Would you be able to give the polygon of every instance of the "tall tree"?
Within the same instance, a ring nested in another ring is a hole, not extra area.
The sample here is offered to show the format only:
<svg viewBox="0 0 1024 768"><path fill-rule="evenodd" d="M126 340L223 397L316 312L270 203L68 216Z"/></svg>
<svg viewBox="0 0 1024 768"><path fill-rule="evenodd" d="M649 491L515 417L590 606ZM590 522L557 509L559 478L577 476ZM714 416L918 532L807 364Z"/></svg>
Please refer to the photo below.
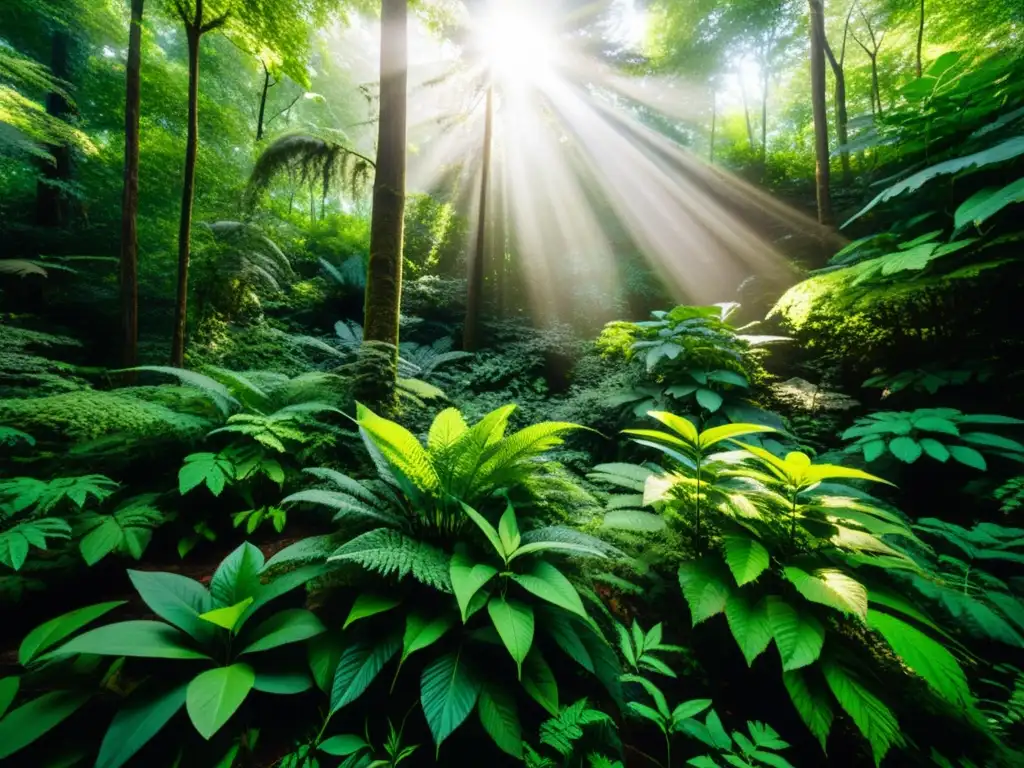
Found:
<svg viewBox="0 0 1024 768"><path fill-rule="evenodd" d="M178 238L178 263L177 290L171 359L172 366L183 367L187 324L188 278L196 166L198 150L198 102L200 47L202 36L227 24L230 13L230 9L209 18L205 15L204 0L195 0L192 8L187 7L187 0L174 0L175 8L184 26L188 49L188 120L180 218Z"/></svg>
<svg viewBox="0 0 1024 768"><path fill-rule="evenodd" d="M408 22L408 0L382 0L381 14L380 86L377 157L371 220L370 251L365 306L364 340L388 344L397 352L402 274L407 138Z"/></svg>
<svg viewBox="0 0 1024 768"><path fill-rule="evenodd" d="M131 13L128 54L126 72L125 151L120 254L120 286L123 342L122 363L126 369L138 365L138 299L137 295L138 249L137 217L138 213L139 180L142 26L145 0L131 0Z"/></svg>
<svg viewBox="0 0 1024 768"><path fill-rule="evenodd" d="M916 49L916 73L919 79L922 75L922 53L925 25L925 15L926 9L925 0L920 0L919 11L919 22Z"/></svg>
<svg viewBox="0 0 1024 768"><path fill-rule="evenodd" d="M882 116L883 109L880 94L880 88L878 66L878 57L886 32L878 29L879 19L874 20L865 12L864 7L860 7L860 14L867 32L867 39L870 43L861 40L853 29L850 34L868 56L871 64L871 83L872 111L873 115Z"/></svg>
<svg viewBox="0 0 1024 768"><path fill-rule="evenodd" d="M810 35L811 81L811 93L815 138L816 184L817 209L819 224L833 225L833 217L830 190L830 167L826 96L825 57L824 53L825 39L824 8L821 0L808 0Z"/></svg>
<svg viewBox="0 0 1024 768"><path fill-rule="evenodd" d="M468 276L467 304L464 327L463 346L466 351L476 351L480 341L480 324L483 302L485 259L487 236L488 198L490 190L491 163L493 138L494 102L494 86L491 82L486 93L481 182L479 194L478 217L475 248L469 263Z"/></svg>
<svg viewBox="0 0 1024 768"><path fill-rule="evenodd" d="M832 70L835 82L834 91L834 104L836 115L836 131L840 152L844 183L848 185L852 182L852 173L848 148L848 115L846 89L845 60L852 16L857 6L857 0L850 3L844 22L842 40L838 60L830 46L826 35L823 40L824 51Z"/></svg>

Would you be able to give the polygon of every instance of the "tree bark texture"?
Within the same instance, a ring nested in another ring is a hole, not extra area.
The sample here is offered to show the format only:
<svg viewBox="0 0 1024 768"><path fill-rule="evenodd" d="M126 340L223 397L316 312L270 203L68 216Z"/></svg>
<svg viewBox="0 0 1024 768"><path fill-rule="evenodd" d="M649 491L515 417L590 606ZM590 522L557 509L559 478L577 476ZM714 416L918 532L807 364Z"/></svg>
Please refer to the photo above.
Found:
<svg viewBox="0 0 1024 768"><path fill-rule="evenodd" d="M265 113L269 90L271 86L271 78L269 70L264 62L263 66L264 72L264 78L259 106L257 123L256 142L258 143L262 140L264 133L264 125Z"/></svg>
<svg viewBox="0 0 1024 768"><path fill-rule="evenodd" d="M468 266L467 303L463 339L463 350L474 352L478 349L480 341L480 325L483 302L485 259L486 250L488 201L490 181L493 137L493 84L487 89L485 123L483 145L483 158L475 249Z"/></svg>
<svg viewBox="0 0 1024 768"><path fill-rule="evenodd" d="M141 52L144 0L131 0L131 17L126 77L125 133L125 148L120 255L120 288L122 323L122 365L127 368L138 366L138 308L137 287L138 253L137 223L139 190L140 120L141 85ZM135 379L133 374L129 376L129 382Z"/></svg>
<svg viewBox="0 0 1024 768"><path fill-rule="evenodd" d="M397 348L399 337L399 320L402 273L406 162L408 50L408 13L407 0L383 0L381 15L381 71L378 146L371 221L370 252L365 307L364 340L387 343Z"/></svg>
<svg viewBox="0 0 1024 768"><path fill-rule="evenodd" d="M824 46L825 37L824 12L821 0L808 0L810 25L811 76L812 105L815 139L816 174L816 193L819 224L833 225L833 218L830 191L830 166L826 98L826 78Z"/></svg>
<svg viewBox="0 0 1024 768"><path fill-rule="evenodd" d="M195 186L195 176L198 146L198 97L199 63L203 0L196 0L196 14L193 25L187 29L189 78L188 93L188 122L179 234L177 296L172 346L171 365L183 368L187 323L188 277L190 261L190 242Z"/></svg>

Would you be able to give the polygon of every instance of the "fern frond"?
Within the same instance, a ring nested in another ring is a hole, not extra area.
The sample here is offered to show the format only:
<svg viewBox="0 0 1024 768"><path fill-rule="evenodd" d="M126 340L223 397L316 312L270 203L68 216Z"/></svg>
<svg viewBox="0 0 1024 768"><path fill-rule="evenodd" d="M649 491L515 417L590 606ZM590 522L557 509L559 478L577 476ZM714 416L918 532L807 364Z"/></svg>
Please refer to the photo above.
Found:
<svg viewBox="0 0 1024 768"><path fill-rule="evenodd" d="M588 479L598 482L602 482L642 493L648 478L655 474L652 470L645 466L625 463L609 463L595 466L592 472L587 475Z"/></svg>
<svg viewBox="0 0 1024 768"><path fill-rule="evenodd" d="M374 494L371 490L358 481L333 469L323 468L306 468L303 472L319 479L328 481L342 491L360 499L374 506L385 507L387 503Z"/></svg>
<svg viewBox="0 0 1024 768"><path fill-rule="evenodd" d="M310 503L328 507L337 511L334 521L352 518L363 518L389 524L393 526L400 526L403 522L402 518L380 507L368 504L346 493L321 489L308 489L290 495L282 500L281 505L296 503Z"/></svg>
<svg viewBox="0 0 1024 768"><path fill-rule="evenodd" d="M24 565L31 546L46 551L48 540L59 539L68 541L71 537L71 527L66 520L58 518L44 518L24 521L0 533L0 563L17 571Z"/></svg>
<svg viewBox="0 0 1024 768"><path fill-rule="evenodd" d="M204 366L203 371L213 379L223 384L230 394L246 407L262 412L270 406L270 395L243 374L238 372L214 366Z"/></svg>
<svg viewBox="0 0 1024 768"><path fill-rule="evenodd" d="M526 427L492 446L485 452L482 465L477 482L481 488L496 487L506 482L514 473L515 469L519 463L536 457L546 451L563 443L562 436L568 432L584 429L582 426L565 422L543 422Z"/></svg>
<svg viewBox="0 0 1024 768"><path fill-rule="evenodd" d="M136 371L145 371L174 376L183 384L194 388L210 397L222 414L227 415L235 408L241 407L241 403L235 398L223 383L207 375L185 369L163 366L140 366L129 370Z"/></svg>
<svg viewBox="0 0 1024 768"><path fill-rule="evenodd" d="M449 556L436 547L409 537L395 530L379 528L360 535L337 549L327 560L354 562L366 569L386 576L395 575L399 580L410 575L419 582L447 593L452 593L449 571Z"/></svg>

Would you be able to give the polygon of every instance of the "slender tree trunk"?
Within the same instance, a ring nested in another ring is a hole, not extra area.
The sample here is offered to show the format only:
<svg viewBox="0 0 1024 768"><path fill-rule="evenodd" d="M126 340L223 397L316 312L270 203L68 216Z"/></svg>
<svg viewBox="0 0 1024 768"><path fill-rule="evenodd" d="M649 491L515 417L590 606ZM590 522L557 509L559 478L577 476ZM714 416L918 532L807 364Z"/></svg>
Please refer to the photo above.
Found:
<svg viewBox="0 0 1024 768"><path fill-rule="evenodd" d="M128 368L138 365L137 235L140 139L141 67L141 46L144 0L131 0L131 19L126 78L125 135L125 150L120 261L120 288L123 336L122 365ZM135 378L135 374L129 374L127 380L130 384Z"/></svg>
<svg viewBox="0 0 1024 768"><path fill-rule="evenodd" d="M769 76L766 63L763 78L762 101L761 128L761 154L760 159L762 178L766 177L767 165L767 123L768 107L769 85Z"/></svg>
<svg viewBox="0 0 1024 768"><path fill-rule="evenodd" d="M740 75L740 87L745 119L749 145L752 153L756 150L756 146L748 102L746 90L741 73Z"/></svg>
<svg viewBox="0 0 1024 768"><path fill-rule="evenodd" d="M35 222L42 227L61 227L68 223L69 215L69 198L59 185L70 181L72 173L71 148L66 144L47 145L46 150L53 158L53 162L46 160L41 161L41 179L37 182ZM58 30L53 33L51 44L51 70L54 76L65 81L70 80L72 39L67 31ZM72 106L60 92L49 92L46 99L46 110L49 115L65 120L72 114Z"/></svg>
<svg viewBox="0 0 1024 768"><path fill-rule="evenodd" d="M916 73L918 78L922 78L922 54L925 24L925 0L920 0L920 8L919 25L916 49Z"/></svg>
<svg viewBox="0 0 1024 768"><path fill-rule="evenodd" d="M843 66L836 58L826 38L823 38L823 47L825 55L831 67L835 79L834 102L836 117L836 130L837 140L839 145L844 184L849 185L852 181L852 175L849 152L845 148L848 142L848 115L846 99L846 89L845 72Z"/></svg>
<svg viewBox="0 0 1024 768"><path fill-rule="evenodd" d="M397 351L402 280L403 239L407 140L408 12L407 0L383 0L381 13L380 94L378 149L371 221L371 237L365 307L364 340L391 344Z"/></svg>
<svg viewBox="0 0 1024 768"><path fill-rule="evenodd" d="M710 164L714 164L715 158L715 151L717 111L717 93L712 85L712 116L710 137L709 160Z"/></svg>
<svg viewBox="0 0 1024 768"><path fill-rule="evenodd" d="M826 96L826 78L824 44L825 37L824 12L821 0L808 0L810 25L811 77L812 105L815 137L816 175L816 189L818 216L819 223L831 226L833 222L833 217L830 192L830 167Z"/></svg>
<svg viewBox="0 0 1024 768"><path fill-rule="evenodd" d="M188 276L190 258L190 241L195 185L195 176L198 146L198 102L199 62L203 0L196 0L196 13L193 25L187 28L189 78L188 95L188 124L179 234L177 294L171 361L172 366L184 367L184 358L187 323Z"/></svg>
<svg viewBox="0 0 1024 768"><path fill-rule="evenodd" d="M493 84L487 89L483 152L483 159L475 250L469 264L468 277L467 304L463 338L463 348L467 351L474 352L478 349L480 340L480 321L482 312L484 281L484 268L487 228L487 215L493 136Z"/></svg>
<svg viewBox="0 0 1024 768"><path fill-rule="evenodd" d="M877 53L871 57L872 84L872 88L874 100L878 110L876 112L873 104L873 111L878 117L882 117L883 113L880 92L877 58Z"/></svg>
<svg viewBox="0 0 1024 768"><path fill-rule="evenodd" d="M265 63L261 62L264 70L264 79L262 88L258 114L256 138L257 143L262 141L264 133L264 125L265 113L269 89L271 87L270 78L270 73Z"/></svg>

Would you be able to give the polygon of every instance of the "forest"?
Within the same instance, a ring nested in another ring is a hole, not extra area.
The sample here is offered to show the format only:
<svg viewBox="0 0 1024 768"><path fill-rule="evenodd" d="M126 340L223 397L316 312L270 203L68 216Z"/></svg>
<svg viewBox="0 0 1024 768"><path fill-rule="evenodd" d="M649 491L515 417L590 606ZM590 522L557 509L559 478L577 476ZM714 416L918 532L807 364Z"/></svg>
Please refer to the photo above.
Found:
<svg viewBox="0 0 1024 768"><path fill-rule="evenodd" d="M436 765L548 768L804 768L823 766L1024 767L1024 512L1024 328L1018 314L1024 268L1024 5L1017 0L0 0L0 765L39 768L408 768Z"/></svg>

